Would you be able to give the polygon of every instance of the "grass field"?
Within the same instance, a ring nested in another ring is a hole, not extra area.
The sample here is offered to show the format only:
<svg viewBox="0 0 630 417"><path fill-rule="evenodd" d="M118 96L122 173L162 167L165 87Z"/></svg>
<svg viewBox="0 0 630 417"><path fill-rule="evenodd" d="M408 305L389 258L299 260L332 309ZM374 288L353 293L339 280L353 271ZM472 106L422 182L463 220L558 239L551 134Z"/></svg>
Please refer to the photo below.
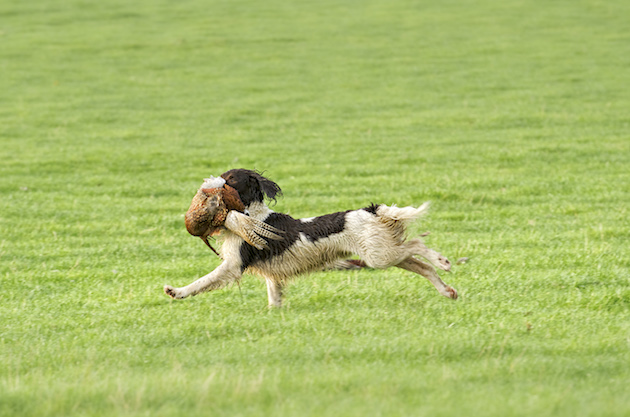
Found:
<svg viewBox="0 0 630 417"><path fill-rule="evenodd" d="M630 70L629 1L350 1L70 1L0 2L0 416L630 416ZM174 303L161 292L163 284L185 285L219 265L217 257L184 230L183 215L203 178L238 166L263 170L285 190L274 209L300 217L365 206L372 202L406 205L432 200L432 213L412 229L416 233L431 231L426 243L452 259L471 258L442 277L460 291L456 302L440 296L427 281L400 270L315 273L290 285L283 309L267 310L265 283L247 276L240 285Z"/></svg>

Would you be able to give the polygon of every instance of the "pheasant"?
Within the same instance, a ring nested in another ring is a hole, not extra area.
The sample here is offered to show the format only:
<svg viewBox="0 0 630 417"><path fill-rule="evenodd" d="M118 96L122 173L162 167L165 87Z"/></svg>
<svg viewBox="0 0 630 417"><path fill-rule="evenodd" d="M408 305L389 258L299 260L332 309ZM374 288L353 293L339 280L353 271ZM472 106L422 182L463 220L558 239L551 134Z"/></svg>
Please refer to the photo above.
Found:
<svg viewBox="0 0 630 417"><path fill-rule="evenodd" d="M219 255L215 248L210 245L208 238L219 234L223 228L227 228L238 235L251 245L260 250L267 248L267 239L279 240L282 238L278 235L281 231L261 221L248 216L245 212L245 207L237 191L225 183L223 178L210 177L206 179L193 198L190 206L185 216L185 223L187 231L193 236L200 237L209 248Z"/></svg>

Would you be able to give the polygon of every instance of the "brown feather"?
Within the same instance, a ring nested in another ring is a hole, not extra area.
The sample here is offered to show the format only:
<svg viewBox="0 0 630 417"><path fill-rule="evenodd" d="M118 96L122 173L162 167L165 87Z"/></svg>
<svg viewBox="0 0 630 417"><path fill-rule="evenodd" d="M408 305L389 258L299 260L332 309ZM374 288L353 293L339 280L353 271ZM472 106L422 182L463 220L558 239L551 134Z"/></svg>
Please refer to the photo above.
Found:
<svg viewBox="0 0 630 417"><path fill-rule="evenodd" d="M245 208L243 203L237 190L230 186L226 184L224 186L223 198L228 209L229 210L236 210L240 212L244 212Z"/></svg>

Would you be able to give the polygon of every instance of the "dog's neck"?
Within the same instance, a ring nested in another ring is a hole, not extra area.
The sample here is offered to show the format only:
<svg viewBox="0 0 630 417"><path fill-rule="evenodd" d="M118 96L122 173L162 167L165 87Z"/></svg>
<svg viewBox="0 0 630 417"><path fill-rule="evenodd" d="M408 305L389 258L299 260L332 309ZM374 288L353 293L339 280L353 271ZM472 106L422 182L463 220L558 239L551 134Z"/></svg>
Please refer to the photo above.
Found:
<svg viewBox="0 0 630 417"><path fill-rule="evenodd" d="M269 214L273 212L264 202L253 202L246 208L246 212L252 217L259 220L263 220L267 218Z"/></svg>

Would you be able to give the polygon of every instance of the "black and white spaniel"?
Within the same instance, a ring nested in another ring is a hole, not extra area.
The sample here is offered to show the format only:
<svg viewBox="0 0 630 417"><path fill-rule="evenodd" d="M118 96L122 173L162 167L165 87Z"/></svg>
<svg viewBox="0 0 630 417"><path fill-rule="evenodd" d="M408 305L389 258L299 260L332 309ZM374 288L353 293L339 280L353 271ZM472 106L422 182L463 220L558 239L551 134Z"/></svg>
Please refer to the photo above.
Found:
<svg viewBox="0 0 630 417"><path fill-rule="evenodd" d="M264 223L277 233L263 239L264 245L252 245L243 238L248 231L238 230L237 222L228 219L219 236L223 241L221 256L223 261L215 270L184 287L176 288L168 285L164 287L164 293L177 300L206 291L218 289L229 283L239 280L243 273L251 273L261 276L266 280L269 306L280 306L282 302L282 289L289 279L301 274L334 266L366 265L370 267L383 269L394 266L419 274L427 278L443 296L453 299L457 298L457 291L442 281L433 267L414 256L420 256L438 268L448 271L452 265L447 259L434 250L427 248L419 238L406 240L406 226L425 212L428 207L428 202L417 208L374 205L361 209L334 213L312 218L295 219L286 214L274 212L265 203L265 197L274 200L282 193L277 184L254 171L243 169L233 169L221 175L225 183L237 191L245 207L244 214ZM350 255L357 255L361 261L345 261ZM243 214L235 213L242 219Z"/></svg>

